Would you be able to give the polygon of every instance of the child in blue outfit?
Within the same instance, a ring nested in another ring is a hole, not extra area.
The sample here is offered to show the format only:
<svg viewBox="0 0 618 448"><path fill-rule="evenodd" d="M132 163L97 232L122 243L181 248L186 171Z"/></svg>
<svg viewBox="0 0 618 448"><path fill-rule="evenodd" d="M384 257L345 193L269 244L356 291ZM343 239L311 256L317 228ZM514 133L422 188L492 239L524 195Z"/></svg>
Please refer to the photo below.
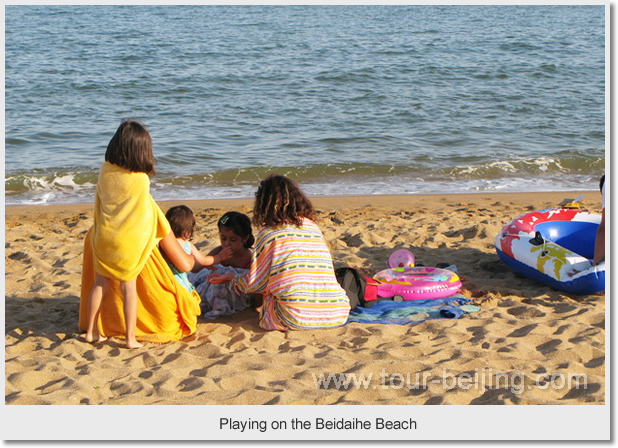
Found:
<svg viewBox="0 0 618 448"><path fill-rule="evenodd" d="M185 252L193 257L195 261L194 269L200 269L218 264L232 257L233 253L229 247L221 249L216 255L204 255L188 240L192 237L196 223L194 215L191 209L184 205L178 205L170 208L165 215L178 242ZM186 289L190 292L195 289L193 285L189 280L187 273L180 270L172 263L168 263L178 282Z"/></svg>

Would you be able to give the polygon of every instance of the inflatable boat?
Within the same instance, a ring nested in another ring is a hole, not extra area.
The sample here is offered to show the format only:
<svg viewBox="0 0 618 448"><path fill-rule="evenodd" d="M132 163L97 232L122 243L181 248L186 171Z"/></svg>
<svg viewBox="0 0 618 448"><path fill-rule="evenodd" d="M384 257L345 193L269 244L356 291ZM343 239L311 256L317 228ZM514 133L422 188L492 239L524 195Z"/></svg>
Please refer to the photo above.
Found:
<svg viewBox="0 0 618 448"><path fill-rule="evenodd" d="M603 262L596 266L592 265L596 232L601 220L601 215L591 213L575 209L561 209L538 210L524 214L505 225L497 236L495 242L496 251L501 260L518 273L558 290L576 294L594 294L605 291L605 263Z"/></svg>

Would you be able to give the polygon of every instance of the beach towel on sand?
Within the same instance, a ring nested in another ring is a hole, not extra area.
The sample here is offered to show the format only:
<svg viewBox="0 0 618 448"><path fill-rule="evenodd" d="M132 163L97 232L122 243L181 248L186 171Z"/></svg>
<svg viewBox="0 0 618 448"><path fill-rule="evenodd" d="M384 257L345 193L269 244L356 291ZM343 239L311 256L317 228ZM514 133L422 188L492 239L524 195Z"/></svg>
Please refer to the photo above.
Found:
<svg viewBox="0 0 618 448"><path fill-rule="evenodd" d="M200 298L197 292L190 293L177 281L159 249L155 245L136 281L138 297L136 336L139 341L159 342L177 341L196 332L197 318L200 313ZM120 291L118 281L112 280L109 291L103 298L99 322L99 331L104 336L125 336L123 304L123 297ZM91 228L85 239L79 324L80 331L85 331L87 326L88 297L95 278Z"/></svg>
<svg viewBox="0 0 618 448"><path fill-rule="evenodd" d="M106 277L126 281L134 279L142 270L153 249L161 238L165 237L171 230L166 218L150 194L150 180L147 174L131 172L118 166L105 162L101 167L98 180L94 211L95 221L93 240L95 271Z"/></svg>
<svg viewBox="0 0 618 448"><path fill-rule="evenodd" d="M368 308L358 307L350 312L348 322L391 324L403 325L419 323L427 320L441 318L456 319L467 313L479 311L479 307L468 304L472 301L459 293L449 297L438 299L432 299L405 301L400 302L390 301L380 301Z"/></svg>

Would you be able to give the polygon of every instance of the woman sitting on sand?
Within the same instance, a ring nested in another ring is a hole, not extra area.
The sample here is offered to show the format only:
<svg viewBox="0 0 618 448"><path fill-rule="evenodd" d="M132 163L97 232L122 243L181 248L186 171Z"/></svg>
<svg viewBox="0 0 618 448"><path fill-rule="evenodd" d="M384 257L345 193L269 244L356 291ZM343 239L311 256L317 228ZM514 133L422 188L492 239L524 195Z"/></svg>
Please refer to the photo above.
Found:
<svg viewBox="0 0 618 448"><path fill-rule="evenodd" d="M338 327L346 323L350 309L349 299L335 278L331 254L315 221L315 212L311 203L294 182L285 176L271 175L261 182L256 193L253 221L255 225L262 228L258 233L249 273L234 275L213 273L209 278L210 283L218 284L232 281L237 289L246 293L263 293L263 305L260 310L259 326L267 330L303 330Z"/></svg>

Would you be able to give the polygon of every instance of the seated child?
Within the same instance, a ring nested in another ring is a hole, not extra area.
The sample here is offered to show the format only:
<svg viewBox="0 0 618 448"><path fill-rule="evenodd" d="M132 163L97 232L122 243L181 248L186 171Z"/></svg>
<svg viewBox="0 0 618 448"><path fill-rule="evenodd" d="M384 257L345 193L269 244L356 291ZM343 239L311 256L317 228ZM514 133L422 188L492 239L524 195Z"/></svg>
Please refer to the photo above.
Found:
<svg viewBox="0 0 618 448"><path fill-rule="evenodd" d="M229 247L221 250L215 255L208 255L204 256L189 240L193 234L196 222L192 211L188 206L180 205L169 208L165 215L178 242L185 252L193 257L195 261L195 265L200 269L214 265L228 259L232 256L232 251ZM189 280L187 273L180 270L172 263L167 261L175 277L182 286L190 292L195 289L193 284Z"/></svg>
<svg viewBox="0 0 618 448"><path fill-rule="evenodd" d="M252 259L252 247L255 241L252 234L251 221L249 217L242 213L232 211L224 214L217 222L221 245L212 250L208 255L217 256L227 249L231 249L232 255L224 261L216 266L214 270L220 274L230 274L234 275L248 272ZM201 305L204 318L214 319L219 316L230 315L243 310L252 305L252 296L238 291L231 284L211 284L206 280L212 271L205 269L195 274L188 274L202 300Z"/></svg>

